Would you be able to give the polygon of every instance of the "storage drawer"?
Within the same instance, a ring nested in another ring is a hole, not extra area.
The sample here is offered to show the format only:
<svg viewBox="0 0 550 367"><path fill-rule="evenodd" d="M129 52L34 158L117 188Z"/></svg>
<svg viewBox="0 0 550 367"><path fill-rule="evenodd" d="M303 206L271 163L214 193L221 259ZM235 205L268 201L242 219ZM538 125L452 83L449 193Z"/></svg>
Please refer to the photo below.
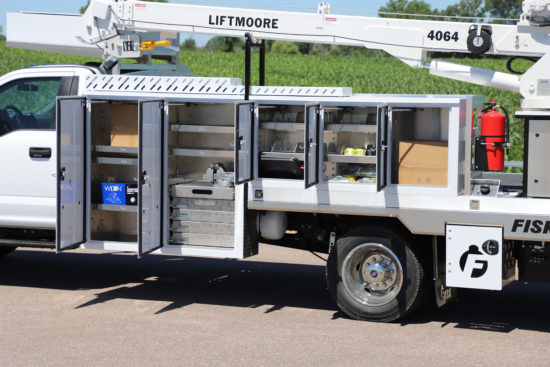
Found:
<svg viewBox="0 0 550 367"><path fill-rule="evenodd" d="M188 221L201 222L224 223L234 223L234 213L231 211L215 211L203 210L181 209L173 209L172 214L172 219L175 221Z"/></svg>
<svg viewBox="0 0 550 367"><path fill-rule="evenodd" d="M234 224L220 223L201 222L183 221L173 221L171 228L172 232L185 233L210 234L221 235L233 235L234 231Z"/></svg>
<svg viewBox="0 0 550 367"><path fill-rule="evenodd" d="M234 212L235 205L233 200L216 200L208 199L186 198L174 198L172 201L172 206L173 210L178 209L203 210L208 211L221 211Z"/></svg>
<svg viewBox="0 0 550 367"><path fill-rule="evenodd" d="M207 247L215 247L234 248L234 237L225 235L204 234L188 233L183 233L173 232L170 240L171 244L180 245L198 246Z"/></svg>
<svg viewBox="0 0 550 367"><path fill-rule="evenodd" d="M230 200L234 200L234 189L232 188L218 187L212 186L194 185L178 184L172 186L171 190L171 194L173 198L197 198Z"/></svg>

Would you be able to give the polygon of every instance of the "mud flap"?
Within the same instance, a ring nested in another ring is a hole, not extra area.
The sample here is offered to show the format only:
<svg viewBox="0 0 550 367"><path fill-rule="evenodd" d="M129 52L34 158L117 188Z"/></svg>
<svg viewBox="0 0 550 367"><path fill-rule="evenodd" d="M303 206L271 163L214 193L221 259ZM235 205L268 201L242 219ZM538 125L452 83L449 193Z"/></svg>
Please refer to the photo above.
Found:
<svg viewBox="0 0 550 367"><path fill-rule="evenodd" d="M434 237L433 242L433 253L434 275L434 287L435 299L437 307L441 307L448 303L457 297L458 291L456 288L448 287L446 286L445 265L445 241L440 237Z"/></svg>

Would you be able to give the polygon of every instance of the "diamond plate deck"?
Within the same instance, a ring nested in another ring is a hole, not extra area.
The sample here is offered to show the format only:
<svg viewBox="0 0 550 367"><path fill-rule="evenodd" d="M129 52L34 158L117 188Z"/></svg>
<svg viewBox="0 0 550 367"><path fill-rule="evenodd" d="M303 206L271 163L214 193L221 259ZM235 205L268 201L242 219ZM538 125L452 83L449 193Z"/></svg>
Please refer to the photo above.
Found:
<svg viewBox="0 0 550 367"><path fill-rule="evenodd" d="M145 76L119 75L94 75L86 77L85 82L86 92L90 94L113 93L145 94L196 95L232 95L239 96L244 95L244 87L240 78L177 77ZM308 97L348 97L352 95L352 88L340 87L261 86L252 86L250 95L261 96L285 96Z"/></svg>

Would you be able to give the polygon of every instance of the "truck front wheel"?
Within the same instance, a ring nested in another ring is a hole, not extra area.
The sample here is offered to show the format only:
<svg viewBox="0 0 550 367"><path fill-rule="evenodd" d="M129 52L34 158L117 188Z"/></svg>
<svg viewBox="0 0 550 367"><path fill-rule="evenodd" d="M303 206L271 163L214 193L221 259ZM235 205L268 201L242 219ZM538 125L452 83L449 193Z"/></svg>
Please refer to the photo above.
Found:
<svg viewBox="0 0 550 367"><path fill-rule="evenodd" d="M366 226L348 233L338 240L334 249L330 253L327 265L327 280L329 291L340 309L349 316L355 319L372 321L387 322L395 320L404 316L413 310L420 302L424 288L424 272L421 263L416 256L410 243L401 235L383 227Z"/></svg>

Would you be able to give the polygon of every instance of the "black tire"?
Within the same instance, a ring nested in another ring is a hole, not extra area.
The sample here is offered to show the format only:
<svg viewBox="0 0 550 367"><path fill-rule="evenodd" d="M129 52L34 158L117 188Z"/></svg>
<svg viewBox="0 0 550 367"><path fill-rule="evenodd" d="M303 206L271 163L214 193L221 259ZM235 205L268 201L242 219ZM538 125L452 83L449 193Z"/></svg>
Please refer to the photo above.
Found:
<svg viewBox="0 0 550 367"><path fill-rule="evenodd" d="M424 269L407 236L381 226L366 225L348 233L339 239L335 247L330 253L327 264L327 284L331 295L342 312L354 319L369 321L388 322L396 320L403 317L415 309L423 301L426 286L424 276ZM373 289L380 287L386 289Z"/></svg>
<svg viewBox="0 0 550 367"><path fill-rule="evenodd" d="M488 31L482 29L479 35L477 35L477 30L471 31L467 38L467 47L470 52L477 55L483 54L487 52L490 48L492 43L491 36Z"/></svg>
<svg viewBox="0 0 550 367"><path fill-rule="evenodd" d="M7 247L7 246L5 247L0 247L0 257L2 257L9 254L9 253L13 252L16 248L15 246L11 246Z"/></svg>

